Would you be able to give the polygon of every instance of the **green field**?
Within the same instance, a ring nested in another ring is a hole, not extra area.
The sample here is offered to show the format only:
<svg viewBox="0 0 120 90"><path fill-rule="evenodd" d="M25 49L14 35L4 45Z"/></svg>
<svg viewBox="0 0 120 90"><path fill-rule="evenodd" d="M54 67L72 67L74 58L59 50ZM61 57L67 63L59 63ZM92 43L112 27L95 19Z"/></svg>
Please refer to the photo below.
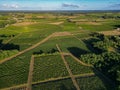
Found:
<svg viewBox="0 0 120 90"><path fill-rule="evenodd" d="M61 55L55 55L51 56L45 56L37 57L35 58L35 62L33 76L33 82L44 80L48 80L54 78L63 77L68 76L68 73L62 60L60 56Z"/></svg>
<svg viewBox="0 0 120 90"><path fill-rule="evenodd" d="M111 85L107 82L102 81L99 77L95 76L91 77L79 78L77 80L81 89L82 90L113 90L115 89L111 86L113 85ZM104 83L105 83L105 84L104 85Z"/></svg>
<svg viewBox="0 0 120 90"><path fill-rule="evenodd" d="M89 67L85 66L80 63L79 63L72 58L73 57L67 56L65 58L69 65L71 70L74 75L79 74L93 73L93 71L91 67Z"/></svg>
<svg viewBox="0 0 120 90"><path fill-rule="evenodd" d="M20 56L4 63L0 65L0 88L10 87L16 85L23 84L27 82L27 78L29 69L29 59L30 61L29 56L23 55L21 56Z"/></svg>
<svg viewBox="0 0 120 90"><path fill-rule="evenodd" d="M61 54L64 56L66 61L80 88L80 90L112 90L113 86L108 84L111 83L104 78L106 77L115 84L117 89L119 86L119 81L120 47L120 32L116 30L120 28L120 18L119 20L120 13L80 13L71 12L73 13L66 12L52 13L47 12L39 13L16 13L18 12L10 13L6 13L2 12L4 13L0 13L0 90L4 90L6 88L13 90L15 86L17 88L29 84L28 79L30 68L30 64L31 56L34 55L34 61L31 84L33 90L76 90L76 89L66 68L65 64L62 59ZM82 55L87 57L84 59L87 61L81 60L80 61L85 63L92 59L93 68L79 62L70 56L71 54L80 60ZM94 67L95 68L100 71L105 77L102 77L102 75L94 71ZM62 53L58 52L56 44L60 47ZM107 47L108 51L100 50L104 48L104 43ZM96 75L91 75L91 73ZM107 33L106 35L106 31L108 31ZM111 44L107 42L113 43ZM88 75L86 78L86 74ZM114 32L116 33L109 33Z"/></svg>
<svg viewBox="0 0 120 90"><path fill-rule="evenodd" d="M32 90L76 90L71 80L72 79L64 79L66 80L61 80L50 82L43 83L34 85L32 86Z"/></svg>
<svg viewBox="0 0 120 90"><path fill-rule="evenodd" d="M72 49L76 48L77 49L82 49L83 51L90 52L88 48L86 47L84 42L81 40L77 40L75 37L71 36L65 36L63 37L58 37L52 38L45 43L40 46L41 50L46 51L47 51L52 48L56 48L56 44L59 44L63 52L72 52ZM74 44L73 42L74 40ZM79 53L79 50L78 51Z"/></svg>

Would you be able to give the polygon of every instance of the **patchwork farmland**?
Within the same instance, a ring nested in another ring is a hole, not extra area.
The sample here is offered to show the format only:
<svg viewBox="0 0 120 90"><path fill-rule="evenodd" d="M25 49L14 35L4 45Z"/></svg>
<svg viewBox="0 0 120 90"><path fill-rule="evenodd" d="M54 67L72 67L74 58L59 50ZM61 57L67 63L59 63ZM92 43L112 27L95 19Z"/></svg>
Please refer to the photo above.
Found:
<svg viewBox="0 0 120 90"><path fill-rule="evenodd" d="M119 79L120 49L120 31L117 29L120 28L120 18L117 18L117 16L120 16L120 13L78 13L69 12L57 13L58 12L52 13L45 12L43 13L20 13L16 12L12 14L8 12L9 13L0 13L0 90L115 90L119 88ZM104 14L108 15L108 18L103 18ZM3 25L3 22L6 22L6 25ZM115 33L109 33L113 31ZM13 23L8 23L10 21Z"/></svg>

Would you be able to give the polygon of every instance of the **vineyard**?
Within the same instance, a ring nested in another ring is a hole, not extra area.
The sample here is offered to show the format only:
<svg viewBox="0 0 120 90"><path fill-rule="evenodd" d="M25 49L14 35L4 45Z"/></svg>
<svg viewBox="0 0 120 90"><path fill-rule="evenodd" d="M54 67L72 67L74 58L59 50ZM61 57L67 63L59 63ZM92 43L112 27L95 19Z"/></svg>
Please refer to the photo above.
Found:
<svg viewBox="0 0 120 90"><path fill-rule="evenodd" d="M120 19L108 19L110 18L103 19L102 17L105 13L86 13L88 14L73 13L72 17L70 13L11 13L0 13L0 90L115 90L119 88L119 79L120 71L119 73L120 55L120 35L103 35L105 31L114 31L119 27ZM115 16L112 12L111 16ZM116 15L120 15L118 12ZM119 33L119 31L115 31Z"/></svg>
<svg viewBox="0 0 120 90"><path fill-rule="evenodd" d="M33 82L44 80L48 80L54 78L63 77L68 76L68 73L65 67L63 62L62 61L61 57L58 55L55 55L51 56L47 56L37 57L35 58L35 62L33 76Z"/></svg>
<svg viewBox="0 0 120 90"><path fill-rule="evenodd" d="M50 82L43 83L41 84L37 84L32 86L32 90L39 90L37 89L46 90L55 90L59 88L61 90L67 89L70 90L76 90L71 80L72 79L64 79L66 80L61 80Z"/></svg>
<svg viewBox="0 0 120 90"><path fill-rule="evenodd" d="M69 56L66 56L65 58L68 63L70 66L70 68L74 75L75 73L75 75L80 74L93 73L92 67L88 67L83 65L79 63Z"/></svg>
<svg viewBox="0 0 120 90"><path fill-rule="evenodd" d="M27 56L19 56L18 58L14 58L14 60L9 60L11 61L5 62L5 63L0 65L0 74L1 72L0 77L0 84L1 82L0 87L2 88L9 87L15 85L23 84L27 82L27 78L29 69L28 70L29 64L29 60L25 59L23 59L25 58L23 57L28 58Z"/></svg>
<svg viewBox="0 0 120 90"><path fill-rule="evenodd" d="M77 80L81 88L81 90L100 90L98 89L103 90L112 90L115 88L109 85L112 85L108 83L110 82L105 82L108 84L104 85L103 82L100 77L96 76L92 76L92 77L78 78Z"/></svg>

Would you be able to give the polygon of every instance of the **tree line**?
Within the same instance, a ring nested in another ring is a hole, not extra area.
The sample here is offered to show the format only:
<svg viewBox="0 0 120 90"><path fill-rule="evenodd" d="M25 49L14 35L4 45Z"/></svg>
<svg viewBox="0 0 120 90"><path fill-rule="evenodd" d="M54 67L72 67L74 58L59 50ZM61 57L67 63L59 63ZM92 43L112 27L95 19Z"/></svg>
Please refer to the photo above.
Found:
<svg viewBox="0 0 120 90"><path fill-rule="evenodd" d="M108 77L116 84L117 90L120 90L120 36L104 36L103 34L95 33L92 35L99 40L98 41L92 42L90 43L92 47L93 48L95 49L97 53L93 53L83 54L80 56L80 59L84 61L86 63L91 64L105 75ZM111 49L111 47L115 49L113 50L109 50L110 47Z"/></svg>

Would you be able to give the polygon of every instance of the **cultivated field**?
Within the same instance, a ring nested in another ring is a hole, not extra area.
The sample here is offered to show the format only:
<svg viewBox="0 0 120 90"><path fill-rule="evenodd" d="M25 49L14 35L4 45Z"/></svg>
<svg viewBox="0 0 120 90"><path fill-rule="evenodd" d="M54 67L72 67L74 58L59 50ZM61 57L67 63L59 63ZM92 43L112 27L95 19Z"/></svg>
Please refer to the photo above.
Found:
<svg viewBox="0 0 120 90"><path fill-rule="evenodd" d="M116 90L117 85L113 77L108 75L107 70L105 71L100 68L105 68L104 66L102 67L102 61L105 61L105 55L109 57L109 56L116 56L114 60L118 60L116 65L119 65L120 51L120 31L118 30L120 27L120 18L116 16L120 16L120 13L80 13L76 13L70 14L73 12L55 13L14 13L2 13L1 11L0 16L0 90ZM104 15L108 15L108 17L103 18ZM108 65L107 63L103 65ZM115 54L109 54L114 53Z"/></svg>

